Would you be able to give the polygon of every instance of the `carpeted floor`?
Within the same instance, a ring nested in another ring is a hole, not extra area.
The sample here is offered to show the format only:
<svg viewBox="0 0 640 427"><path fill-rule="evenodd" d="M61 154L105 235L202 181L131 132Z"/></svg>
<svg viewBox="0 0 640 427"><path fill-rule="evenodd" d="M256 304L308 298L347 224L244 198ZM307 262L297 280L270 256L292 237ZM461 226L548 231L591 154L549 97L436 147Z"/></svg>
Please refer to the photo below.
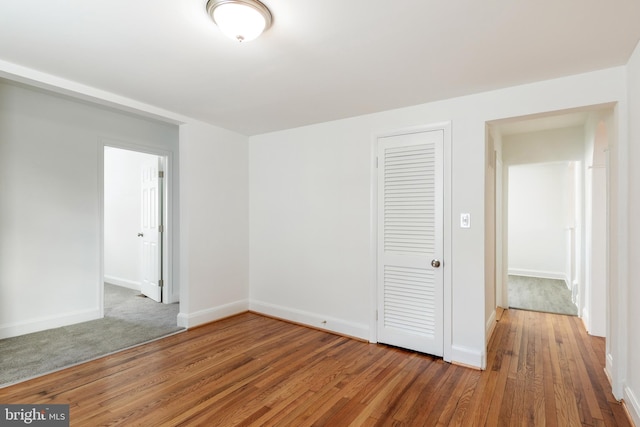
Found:
<svg viewBox="0 0 640 427"><path fill-rule="evenodd" d="M178 304L162 304L141 296L137 291L105 283L105 318L97 320L6 339L0 340L0 387L4 386L102 356L126 348L177 332L182 329L177 326Z"/></svg>
<svg viewBox="0 0 640 427"><path fill-rule="evenodd" d="M578 314L576 305L572 301L571 296L571 292L567 287L564 281L560 280L520 276L510 275L508 277L509 307L528 310L576 316Z"/></svg>

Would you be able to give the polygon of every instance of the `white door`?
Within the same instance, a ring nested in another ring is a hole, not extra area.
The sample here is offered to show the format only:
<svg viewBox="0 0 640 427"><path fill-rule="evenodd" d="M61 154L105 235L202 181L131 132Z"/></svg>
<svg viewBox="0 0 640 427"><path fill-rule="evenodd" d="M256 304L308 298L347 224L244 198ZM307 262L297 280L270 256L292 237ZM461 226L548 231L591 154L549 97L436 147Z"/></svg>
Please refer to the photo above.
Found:
<svg viewBox="0 0 640 427"><path fill-rule="evenodd" d="M153 157L143 163L141 170L142 189L141 196L141 230L138 236L142 238L142 269L141 292L148 297L161 303L162 295L162 237L162 185L161 158Z"/></svg>
<svg viewBox="0 0 640 427"><path fill-rule="evenodd" d="M435 130L378 138L378 255L377 277L378 289L378 341L384 343L439 356L443 355L443 228L443 152L444 130Z"/></svg>

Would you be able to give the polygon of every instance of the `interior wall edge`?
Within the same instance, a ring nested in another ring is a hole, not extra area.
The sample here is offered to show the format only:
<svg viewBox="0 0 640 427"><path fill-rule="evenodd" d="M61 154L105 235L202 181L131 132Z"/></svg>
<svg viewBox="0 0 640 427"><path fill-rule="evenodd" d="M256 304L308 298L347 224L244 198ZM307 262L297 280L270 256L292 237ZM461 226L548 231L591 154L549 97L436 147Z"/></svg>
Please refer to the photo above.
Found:
<svg viewBox="0 0 640 427"><path fill-rule="evenodd" d="M640 402L633 392L630 387L626 386L624 389L624 397L623 397L626 409L633 421L636 426L640 426Z"/></svg>
<svg viewBox="0 0 640 427"><path fill-rule="evenodd" d="M151 119L177 125L187 122L188 118L176 113L119 95L76 82L0 59L0 78L19 84L79 100L129 113Z"/></svg>
<svg viewBox="0 0 640 427"><path fill-rule="evenodd" d="M462 365L484 370L486 367L486 352L484 351L480 352L474 349L467 347L456 345L452 345L451 363L456 364Z"/></svg>
<svg viewBox="0 0 640 427"><path fill-rule="evenodd" d="M486 323L485 329L486 331L486 342L488 346L488 344L495 329L496 323L496 309L492 310L490 315Z"/></svg>
<svg viewBox="0 0 640 427"><path fill-rule="evenodd" d="M177 317L178 327L191 328L199 326L231 316L245 312L249 310L249 304L248 300L239 300L226 304L197 311L193 313L179 313Z"/></svg>

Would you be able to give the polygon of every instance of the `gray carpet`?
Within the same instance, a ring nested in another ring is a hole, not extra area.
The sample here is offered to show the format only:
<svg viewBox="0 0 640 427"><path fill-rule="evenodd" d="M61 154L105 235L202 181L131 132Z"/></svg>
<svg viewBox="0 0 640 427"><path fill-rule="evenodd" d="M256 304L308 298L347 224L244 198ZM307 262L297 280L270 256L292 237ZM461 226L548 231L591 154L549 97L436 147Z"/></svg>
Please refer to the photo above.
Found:
<svg viewBox="0 0 640 427"><path fill-rule="evenodd" d="M535 311L577 316L578 312L576 305L571 301L571 292L567 287L564 281L560 280L510 275L508 277L509 307Z"/></svg>
<svg viewBox="0 0 640 427"><path fill-rule="evenodd" d="M105 283L105 318L97 320L6 339L0 340L0 387L57 370L174 333L182 329L177 326L178 304L161 304L141 296L137 291Z"/></svg>

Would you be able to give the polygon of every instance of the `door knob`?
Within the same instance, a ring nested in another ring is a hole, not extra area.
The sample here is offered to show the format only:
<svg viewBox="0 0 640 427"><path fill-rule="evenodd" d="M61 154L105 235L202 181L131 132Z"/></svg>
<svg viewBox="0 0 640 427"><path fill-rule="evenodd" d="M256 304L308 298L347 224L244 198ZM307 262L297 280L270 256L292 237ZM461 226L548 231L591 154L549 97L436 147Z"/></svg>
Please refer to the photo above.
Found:
<svg viewBox="0 0 640 427"><path fill-rule="evenodd" d="M136 235L139 237L143 237L145 235L141 232L140 232Z"/></svg>
<svg viewBox="0 0 640 427"><path fill-rule="evenodd" d="M431 266L435 268L436 268L440 267L441 263L438 259L433 259L431 262Z"/></svg>

